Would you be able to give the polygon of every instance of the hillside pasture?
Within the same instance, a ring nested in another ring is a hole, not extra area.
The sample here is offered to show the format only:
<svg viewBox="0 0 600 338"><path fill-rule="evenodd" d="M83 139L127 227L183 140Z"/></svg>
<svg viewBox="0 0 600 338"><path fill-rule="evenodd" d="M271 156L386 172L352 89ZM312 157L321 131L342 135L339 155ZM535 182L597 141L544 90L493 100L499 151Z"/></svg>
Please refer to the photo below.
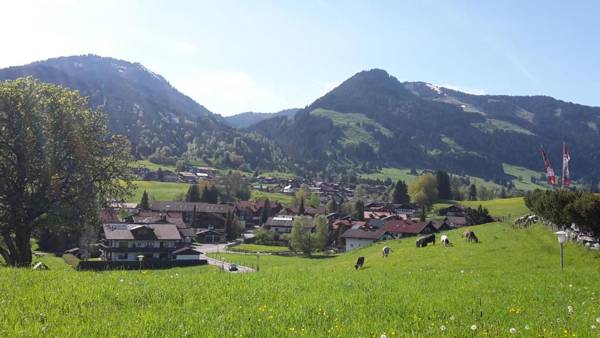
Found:
<svg viewBox="0 0 600 338"><path fill-rule="evenodd" d="M140 202L144 189L148 193L150 201L170 201L174 200L179 196L186 193L190 185L186 183L173 183L169 182L147 181L134 181L135 189L133 195L128 198L128 202Z"/></svg>
<svg viewBox="0 0 600 338"><path fill-rule="evenodd" d="M276 337L308 336L312 337L449 336L509 336L512 327L521 336L596 336L600 313L600 255L569 243L565 249L565 271L561 273L558 266L558 247L555 236L540 224L526 230L514 230L508 224L495 223L472 227L482 241L478 244L467 244L459 235L464 229L447 232L455 246L446 249L440 245L415 249L413 238L383 242L349 253L326 259L314 259L298 257L261 256L259 273L229 274L210 266L148 271L77 272L51 258L51 270L34 272L26 269L0 268L0 292L3 296L0 311L0 337L38 336L133 337L145 336ZM250 265L256 262L255 255L219 254L229 260ZM366 258L365 268L356 271L353 266L358 255ZM382 246L391 246L392 252L388 258L381 258Z"/></svg>

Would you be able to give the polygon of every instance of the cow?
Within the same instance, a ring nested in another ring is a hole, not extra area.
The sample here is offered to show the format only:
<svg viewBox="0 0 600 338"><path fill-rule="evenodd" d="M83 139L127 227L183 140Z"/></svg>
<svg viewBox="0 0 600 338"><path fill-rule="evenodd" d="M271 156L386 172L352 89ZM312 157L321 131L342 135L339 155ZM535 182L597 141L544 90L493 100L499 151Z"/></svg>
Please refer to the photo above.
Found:
<svg viewBox="0 0 600 338"><path fill-rule="evenodd" d="M387 246L385 246L382 250L382 257L388 257L389 253L391 252L391 248Z"/></svg>
<svg viewBox="0 0 600 338"><path fill-rule="evenodd" d="M465 237L468 242L473 242L477 243L479 242L477 237L473 231L469 230L464 232L463 237Z"/></svg>
<svg viewBox="0 0 600 338"><path fill-rule="evenodd" d="M365 257L363 256L359 256L361 257L358 257L357 261L354 267L355 267L356 271L357 270L363 267L365 259Z"/></svg>
<svg viewBox="0 0 600 338"><path fill-rule="evenodd" d="M452 246L452 244L451 244L447 235L441 235L440 240L445 247Z"/></svg>
<svg viewBox="0 0 600 338"><path fill-rule="evenodd" d="M419 247L426 247L428 243L433 243L434 246L435 244L435 234L431 234L419 238L416 242L416 246Z"/></svg>

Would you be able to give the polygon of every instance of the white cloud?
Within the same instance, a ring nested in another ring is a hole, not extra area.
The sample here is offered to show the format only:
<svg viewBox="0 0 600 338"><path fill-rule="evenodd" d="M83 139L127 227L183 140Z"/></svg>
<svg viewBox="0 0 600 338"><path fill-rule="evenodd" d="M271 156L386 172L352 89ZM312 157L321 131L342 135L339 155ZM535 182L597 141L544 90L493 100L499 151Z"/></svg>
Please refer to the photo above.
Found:
<svg viewBox="0 0 600 338"><path fill-rule="evenodd" d="M173 85L178 89L212 111L226 116L246 111L268 112L272 112L291 107L285 99L279 96L269 87L259 83L249 74L243 72L226 70L219 70L217 71L205 71L181 78L174 78Z"/></svg>

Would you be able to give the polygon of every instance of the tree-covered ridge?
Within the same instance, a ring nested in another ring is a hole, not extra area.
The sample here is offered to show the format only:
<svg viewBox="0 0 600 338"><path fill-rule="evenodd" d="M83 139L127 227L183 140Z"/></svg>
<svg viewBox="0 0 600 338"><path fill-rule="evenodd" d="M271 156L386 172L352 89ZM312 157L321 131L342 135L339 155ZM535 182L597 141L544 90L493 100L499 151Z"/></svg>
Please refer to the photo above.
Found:
<svg viewBox="0 0 600 338"><path fill-rule="evenodd" d="M112 133L126 135L132 144L134 155L140 158L153 158L158 161L174 163L176 159L186 154L193 159L206 159L217 163L244 165L249 168L277 169L285 165L286 161L278 147L264 137L240 132L226 125L221 117L212 113L202 106L173 87L161 76L152 72L140 64L92 55L55 58L17 67L12 67L0 70L0 80L13 79L25 76L32 76L42 81L77 90L88 99L90 106L105 111L108 116L108 126Z"/></svg>
<svg viewBox="0 0 600 338"><path fill-rule="evenodd" d="M571 164L576 178L600 177L600 172L593 164L599 159L600 151L595 145L600 144L600 108L590 107L565 102L542 96L521 97L481 95L472 95L420 82L400 82L382 70L375 69L358 73L295 115L294 119L272 119L261 122L250 128L276 141L295 160L309 170L331 172L348 168L377 169L382 167L443 169L456 174L481 177L501 183L511 178L503 172L503 163L540 171L539 145L544 144L557 166L560 162L559 154L563 140L568 143L574 156Z"/></svg>

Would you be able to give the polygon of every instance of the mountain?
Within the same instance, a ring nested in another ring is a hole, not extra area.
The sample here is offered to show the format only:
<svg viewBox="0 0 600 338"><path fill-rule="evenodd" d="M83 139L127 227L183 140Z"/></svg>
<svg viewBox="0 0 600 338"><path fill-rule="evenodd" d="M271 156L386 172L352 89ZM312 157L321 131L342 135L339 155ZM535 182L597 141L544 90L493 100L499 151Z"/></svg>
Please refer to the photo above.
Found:
<svg viewBox="0 0 600 338"><path fill-rule="evenodd" d="M149 70L141 64L95 55L85 55L54 58L25 65L0 69L0 80L14 79L20 77L31 76L45 82L51 83L77 90L83 95L87 97L91 107L99 109L107 113L109 129L114 133L126 135L133 144L135 155L141 158L152 158L159 162L174 162L176 158L185 155L190 158L202 159L213 163L236 167L244 165L250 168L273 168L273 162L276 166L285 165L286 161L280 149L267 139L257 134L243 133L226 125L222 117L213 113L176 89L161 76Z"/></svg>
<svg viewBox="0 0 600 338"><path fill-rule="evenodd" d="M291 117L301 109L298 108L294 108L290 109L286 109L275 113L268 113L246 112L238 114L232 116L228 116L224 117L225 122L230 126L241 129L247 128L259 122L270 118L283 116L287 117Z"/></svg>
<svg viewBox="0 0 600 338"><path fill-rule="evenodd" d="M538 171L543 170L539 152L540 143L548 150L558 173L561 159L560 154L563 140L570 145L572 174L576 177L600 177L600 168L596 164L600 159L600 108L566 102L545 96L474 95L421 82L401 82L383 70L375 69L358 73L290 118L274 118L262 121L249 128L270 138L307 171L334 172L354 167L370 170L386 167L444 169L457 174L477 176L502 182L511 178L504 172L503 164L510 164Z"/></svg>

